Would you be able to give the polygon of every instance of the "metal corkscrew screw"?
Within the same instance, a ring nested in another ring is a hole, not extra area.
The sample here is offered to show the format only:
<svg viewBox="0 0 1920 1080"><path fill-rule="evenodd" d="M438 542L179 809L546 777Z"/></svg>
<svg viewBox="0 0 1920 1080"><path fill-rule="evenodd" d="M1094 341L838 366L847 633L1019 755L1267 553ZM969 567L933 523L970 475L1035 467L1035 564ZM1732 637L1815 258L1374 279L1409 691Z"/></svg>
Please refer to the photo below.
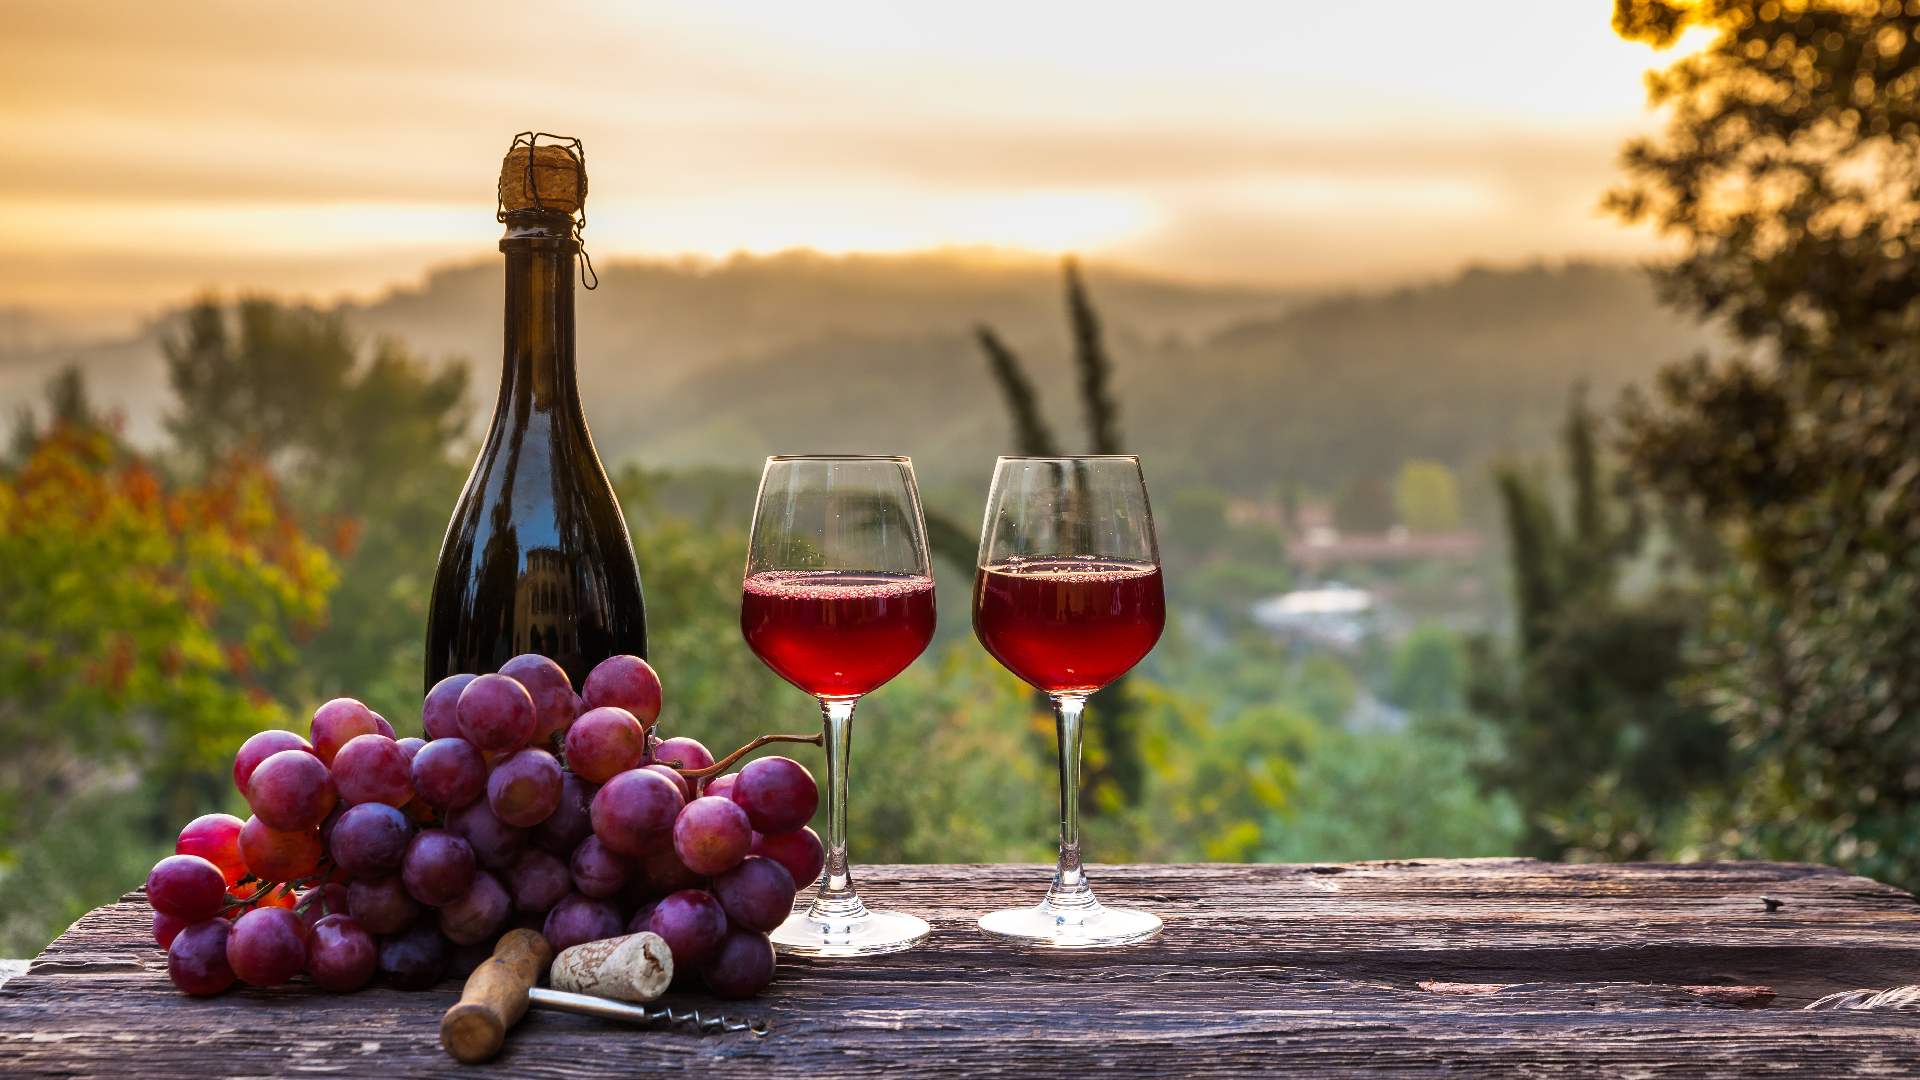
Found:
<svg viewBox="0 0 1920 1080"><path fill-rule="evenodd" d="M748 1033L763 1038L770 1033L770 1026L765 1019L746 1021L724 1015L703 1014L699 1009L679 1010L668 1007L647 1007L594 996L540 988L530 990L530 1002L533 1006L610 1019L632 1024L648 1026L667 1024L678 1026L698 1035Z"/></svg>

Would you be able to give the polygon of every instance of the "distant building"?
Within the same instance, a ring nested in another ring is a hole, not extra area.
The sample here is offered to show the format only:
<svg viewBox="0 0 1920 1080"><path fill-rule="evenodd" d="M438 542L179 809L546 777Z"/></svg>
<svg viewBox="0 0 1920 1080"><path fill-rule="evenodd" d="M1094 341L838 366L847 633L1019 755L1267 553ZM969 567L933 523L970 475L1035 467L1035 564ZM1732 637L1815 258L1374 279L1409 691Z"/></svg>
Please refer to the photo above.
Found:
<svg viewBox="0 0 1920 1080"><path fill-rule="evenodd" d="M1380 612L1372 591L1336 584L1284 593L1254 603L1250 615L1256 624L1291 642L1345 651L1355 649L1379 628Z"/></svg>
<svg viewBox="0 0 1920 1080"><path fill-rule="evenodd" d="M1288 558L1297 566L1310 573L1317 573L1330 566L1345 564L1371 564L1426 560L1473 562L1480 557L1485 548L1484 538L1477 532L1469 530L1429 533L1413 533L1399 526L1380 534L1342 534L1328 526L1317 526L1296 534L1287 544Z"/></svg>

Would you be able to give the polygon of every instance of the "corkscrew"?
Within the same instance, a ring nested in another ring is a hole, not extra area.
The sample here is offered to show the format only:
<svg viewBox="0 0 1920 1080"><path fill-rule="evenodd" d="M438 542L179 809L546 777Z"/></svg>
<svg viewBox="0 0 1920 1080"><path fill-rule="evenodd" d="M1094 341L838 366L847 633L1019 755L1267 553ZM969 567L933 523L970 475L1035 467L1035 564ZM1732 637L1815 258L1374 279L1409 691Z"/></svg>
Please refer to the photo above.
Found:
<svg viewBox="0 0 1920 1080"><path fill-rule="evenodd" d="M647 1007L595 996L533 987L529 993L530 1005L640 1025L653 1026L663 1024L678 1026L698 1035L748 1033L762 1038L770 1033L770 1025L764 1018L748 1021L721 1014L707 1014L698 1009L678 1010L668 1007Z"/></svg>

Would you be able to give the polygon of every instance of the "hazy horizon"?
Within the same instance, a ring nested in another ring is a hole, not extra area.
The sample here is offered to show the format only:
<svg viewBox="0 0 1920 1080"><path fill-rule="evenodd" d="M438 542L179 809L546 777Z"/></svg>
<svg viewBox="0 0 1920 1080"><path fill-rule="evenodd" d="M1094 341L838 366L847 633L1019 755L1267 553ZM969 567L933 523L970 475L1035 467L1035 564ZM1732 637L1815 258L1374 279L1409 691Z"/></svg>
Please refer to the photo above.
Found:
<svg viewBox="0 0 1920 1080"><path fill-rule="evenodd" d="M353 3L271 13L233 2L181 11L27 1L0 45L0 116L44 136L0 148L0 307L126 321L208 290L254 289L321 302L370 298L493 252L491 185L509 135L536 124L584 138L592 184L587 241L597 259L726 259L731 253L991 251L994 258L1081 253L1094 263L1209 284L1322 289L1387 285L1446 276L1468 265L1647 257L1660 245L1597 211L1623 140L1649 128L1640 73L1671 60L1609 32L1610 0L1483 0L1444 8L1401 0L1339 8L1196 3L1176 22L1127 9L1002 8L903 12L873 1L804 10L749 3L562 4L536 25L521 25L505 10Z"/></svg>

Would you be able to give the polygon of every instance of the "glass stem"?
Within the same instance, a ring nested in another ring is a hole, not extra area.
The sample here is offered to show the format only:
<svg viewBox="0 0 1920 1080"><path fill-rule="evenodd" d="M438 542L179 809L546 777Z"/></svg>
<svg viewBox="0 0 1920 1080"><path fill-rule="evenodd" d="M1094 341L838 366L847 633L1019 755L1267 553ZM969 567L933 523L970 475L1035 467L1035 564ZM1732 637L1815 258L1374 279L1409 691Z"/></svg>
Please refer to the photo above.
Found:
<svg viewBox="0 0 1920 1080"><path fill-rule="evenodd" d="M1060 794L1060 837L1057 867L1045 905L1056 909L1085 910L1098 906L1082 868L1080 851L1078 797L1083 712L1086 704L1086 695L1062 695L1052 696L1055 709L1058 741Z"/></svg>
<svg viewBox="0 0 1920 1080"><path fill-rule="evenodd" d="M866 912L851 879L847 848L847 799L851 728L855 704L854 700L822 700L828 793L828 831L825 872L810 914L815 918L833 922L843 922L864 917Z"/></svg>

